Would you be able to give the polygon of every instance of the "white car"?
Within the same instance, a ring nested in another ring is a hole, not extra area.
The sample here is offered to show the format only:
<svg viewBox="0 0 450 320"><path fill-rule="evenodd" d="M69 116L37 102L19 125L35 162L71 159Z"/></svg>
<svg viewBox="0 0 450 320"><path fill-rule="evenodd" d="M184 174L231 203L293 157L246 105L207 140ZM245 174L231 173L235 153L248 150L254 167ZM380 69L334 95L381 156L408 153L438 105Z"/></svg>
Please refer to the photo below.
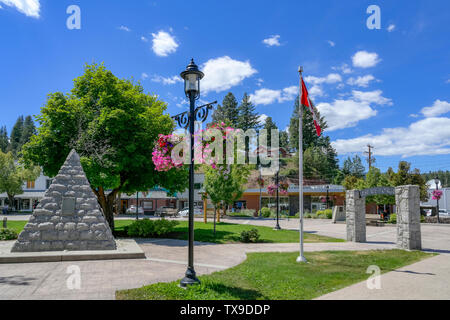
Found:
<svg viewBox="0 0 450 320"><path fill-rule="evenodd" d="M179 216L182 217L188 217L189 213L189 208L185 208L181 210L178 213ZM203 214L203 210L202 210L198 208L194 208L194 215L201 215Z"/></svg>
<svg viewBox="0 0 450 320"><path fill-rule="evenodd" d="M450 216L450 212L446 211L448 210L443 209L439 209L439 216Z"/></svg>
<svg viewBox="0 0 450 320"><path fill-rule="evenodd" d="M136 207L135 205L131 205L127 210L127 214L136 214ZM144 209L142 207L138 207L138 214L144 214Z"/></svg>

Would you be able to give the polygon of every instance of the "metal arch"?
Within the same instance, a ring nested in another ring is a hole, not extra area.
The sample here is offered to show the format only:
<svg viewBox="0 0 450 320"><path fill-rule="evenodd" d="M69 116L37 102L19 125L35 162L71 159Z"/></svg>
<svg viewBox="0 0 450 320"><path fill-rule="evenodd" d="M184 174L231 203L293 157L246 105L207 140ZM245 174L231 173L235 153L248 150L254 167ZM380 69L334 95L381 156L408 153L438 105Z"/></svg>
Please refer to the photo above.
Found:
<svg viewBox="0 0 450 320"><path fill-rule="evenodd" d="M186 129L188 128L189 124L189 112L186 112L179 114L171 118L173 119L177 122L179 127Z"/></svg>
<svg viewBox="0 0 450 320"><path fill-rule="evenodd" d="M360 191L359 190L360 198L375 195L395 195L395 188L393 187L377 187L373 188L365 189Z"/></svg>
<svg viewBox="0 0 450 320"><path fill-rule="evenodd" d="M194 121L202 122L203 123L208 117L210 110L212 110L214 104L217 104L217 101L214 101L214 102L206 104L196 108L194 112ZM172 119L173 119L177 122L179 127L186 129L189 127L190 121L190 116L189 112L185 112L172 117Z"/></svg>

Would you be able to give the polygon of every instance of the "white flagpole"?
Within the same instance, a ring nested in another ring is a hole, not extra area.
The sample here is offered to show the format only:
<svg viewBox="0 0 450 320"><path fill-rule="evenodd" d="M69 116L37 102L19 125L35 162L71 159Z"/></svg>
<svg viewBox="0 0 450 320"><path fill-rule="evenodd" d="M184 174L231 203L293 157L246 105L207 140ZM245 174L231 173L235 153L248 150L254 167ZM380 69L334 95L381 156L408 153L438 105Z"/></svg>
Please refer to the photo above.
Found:
<svg viewBox="0 0 450 320"><path fill-rule="evenodd" d="M304 211L303 198L303 108L301 103L302 89L302 77L303 67L299 67L300 82L299 107L299 146L298 150L299 154L299 204L300 228L299 232L300 236L300 254L298 258L297 257L297 262L308 262L304 256L303 225L303 220L304 216L303 211Z"/></svg>

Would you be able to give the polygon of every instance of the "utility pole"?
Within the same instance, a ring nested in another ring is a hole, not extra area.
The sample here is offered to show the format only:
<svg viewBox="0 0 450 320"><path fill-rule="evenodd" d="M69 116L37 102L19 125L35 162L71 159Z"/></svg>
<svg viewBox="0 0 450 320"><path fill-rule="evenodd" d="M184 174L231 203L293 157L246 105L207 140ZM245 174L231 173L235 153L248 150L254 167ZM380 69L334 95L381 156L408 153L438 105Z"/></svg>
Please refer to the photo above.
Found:
<svg viewBox="0 0 450 320"><path fill-rule="evenodd" d="M368 161L369 167L369 171L370 169L371 168L373 163L375 163L375 158L373 156L372 148L373 149L375 148L369 144L366 146L368 147L368 151L364 152L364 154L368 156L367 163Z"/></svg>

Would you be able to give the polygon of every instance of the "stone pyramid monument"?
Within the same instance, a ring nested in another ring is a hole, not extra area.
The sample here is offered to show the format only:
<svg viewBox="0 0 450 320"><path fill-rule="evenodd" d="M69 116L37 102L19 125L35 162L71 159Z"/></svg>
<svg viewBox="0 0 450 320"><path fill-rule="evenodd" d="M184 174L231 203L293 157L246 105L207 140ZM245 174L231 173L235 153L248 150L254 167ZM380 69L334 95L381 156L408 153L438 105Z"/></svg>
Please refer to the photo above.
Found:
<svg viewBox="0 0 450 320"><path fill-rule="evenodd" d="M116 250L116 244L108 224L105 219L100 207L87 179L80 162L80 157L73 149L55 178L31 217L10 252L33 252L54 251L111 250Z"/></svg>

